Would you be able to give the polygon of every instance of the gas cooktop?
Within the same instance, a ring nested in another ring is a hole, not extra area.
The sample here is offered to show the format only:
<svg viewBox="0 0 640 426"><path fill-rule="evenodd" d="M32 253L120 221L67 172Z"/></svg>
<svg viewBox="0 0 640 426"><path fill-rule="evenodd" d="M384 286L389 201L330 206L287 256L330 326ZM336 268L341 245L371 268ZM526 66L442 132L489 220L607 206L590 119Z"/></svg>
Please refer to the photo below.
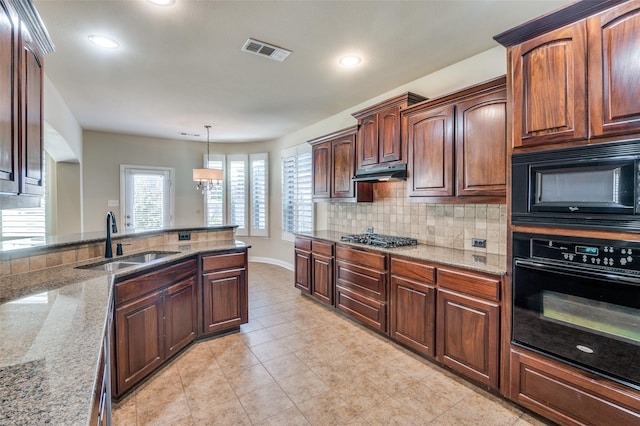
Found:
<svg viewBox="0 0 640 426"><path fill-rule="evenodd" d="M386 248L390 248L413 245L417 245L417 239L406 237L400 237L380 234L368 233L362 234L349 234L341 236L342 241L357 243Z"/></svg>

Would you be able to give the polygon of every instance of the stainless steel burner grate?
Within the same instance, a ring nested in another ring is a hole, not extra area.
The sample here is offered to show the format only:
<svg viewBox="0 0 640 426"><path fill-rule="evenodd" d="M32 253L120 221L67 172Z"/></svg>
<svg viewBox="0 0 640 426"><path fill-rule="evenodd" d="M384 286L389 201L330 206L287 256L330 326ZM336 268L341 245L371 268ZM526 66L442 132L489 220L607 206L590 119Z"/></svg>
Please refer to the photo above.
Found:
<svg viewBox="0 0 640 426"><path fill-rule="evenodd" d="M342 241L352 242L386 248L390 248L413 245L417 245L417 239L413 238L370 233L363 234L348 234L341 237Z"/></svg>

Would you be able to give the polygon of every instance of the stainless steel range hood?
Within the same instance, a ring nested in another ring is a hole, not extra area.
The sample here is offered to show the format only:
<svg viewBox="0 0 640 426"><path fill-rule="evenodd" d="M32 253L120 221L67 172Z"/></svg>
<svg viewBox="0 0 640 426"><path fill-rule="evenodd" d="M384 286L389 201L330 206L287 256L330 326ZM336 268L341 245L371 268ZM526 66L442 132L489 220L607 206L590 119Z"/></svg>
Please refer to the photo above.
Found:
<svg viewBox="0 0 640 426"><path fill-rule="evenodd" d="M367 169L358 169L355 176L352 179L353 182L377 182L395 180L406 180L407 176L407 164L399 164L401 165L376 167Z"/></svg>

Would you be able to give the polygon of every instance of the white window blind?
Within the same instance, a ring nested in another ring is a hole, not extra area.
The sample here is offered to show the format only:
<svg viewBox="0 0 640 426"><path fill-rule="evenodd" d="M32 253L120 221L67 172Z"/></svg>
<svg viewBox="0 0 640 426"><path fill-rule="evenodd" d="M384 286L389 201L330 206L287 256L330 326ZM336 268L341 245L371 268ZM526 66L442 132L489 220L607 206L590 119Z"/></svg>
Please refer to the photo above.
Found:
<svg viewBox="0 0 640 426"><path fill-rule="evenodd" d="M229 177L228 181L229 197L229 215L231 223L238 226L236 229L236 235L248 235L247 218L247 179L248 175L247 166L247 155L231 155L228 157Z"/></svg>
<svg viewBox="0 0 640 426"><path fill-rule="evenodd" d="M206 224L211 226L222 225L226 223L225 214L225 209L224 196L225 194L223 182L206 191L205 194L205 198ZM205 160L205 167L215 169L222 169L224 177L225 165L225 155L210 155L208 161Z"/></svg>
<svg viewBox="0 0 640 426"><path fill-rule="evenodd" d="M282 151L282 187L283 239L289 241L293 241L295 232L309 232L313 230L312 174L312 162L310 146L305 144Z"/></svg>
<svg viewBox="0 0 640 426"><path fill-rule="evenodd" d="M3 241L26 238L44 238L46 235L46 209L45 205L46 197L43 193L40 202L40 207L11 209L1 210L0 221L0 241ZM42 184L46 188L46 165L47 161L43 161ZM6 244L2 247L14 247ZM15 247L21 247L16 243Z"/></svg>
<svg viewBox="0 0 640 426"><path fill-rule="evenodd" d="M121 165L121 194L124 194L122 208L123 223L118 227L128 232L160 229L173 225L172 183L173 169L169 168L157 168L138 166L129 166Z"/></svg>
<svg viewBox="0 0 640 426"><path fill-rule="evenodd" d="M252 236L268 236L268 153L261 154L252 154L249 156L250 162L250 186L251 198L250 219L251 223L250 232Z"/></svg>

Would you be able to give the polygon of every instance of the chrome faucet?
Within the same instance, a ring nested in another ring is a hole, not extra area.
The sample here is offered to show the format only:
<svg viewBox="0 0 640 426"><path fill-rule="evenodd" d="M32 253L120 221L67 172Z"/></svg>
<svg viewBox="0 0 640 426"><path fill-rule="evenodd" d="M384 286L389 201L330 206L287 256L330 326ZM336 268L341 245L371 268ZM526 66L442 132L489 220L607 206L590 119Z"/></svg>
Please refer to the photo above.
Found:
<svg viewBox="0 0 640 426"><path fill-rule="evenodd" d="M106 216L106 236L105 253L104 258L113 258L111 236L111 232L116 233L118 232L117 227L115 215L112 211L109 211Z"/></svg>

